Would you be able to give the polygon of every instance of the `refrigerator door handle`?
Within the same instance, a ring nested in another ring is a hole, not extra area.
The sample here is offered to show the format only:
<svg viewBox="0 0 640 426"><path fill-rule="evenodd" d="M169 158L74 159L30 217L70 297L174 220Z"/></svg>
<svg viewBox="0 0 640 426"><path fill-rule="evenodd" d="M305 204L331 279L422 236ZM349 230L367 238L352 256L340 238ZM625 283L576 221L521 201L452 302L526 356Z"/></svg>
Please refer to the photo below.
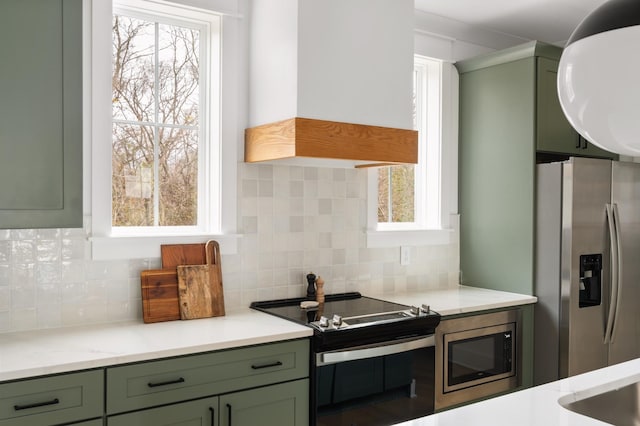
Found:
<svg viewBox="0 0 640 426"><path fill-rule="evenodd" d="M613 343L620 310L621 299L623 291L622 281L623 273L622 248L620 230L620 222L617 204L614 203L612 207L616 236L616 242L617 264L613 267L617 267L616 294L615 312L611 329L611 332L609 336L609 341Z"/></svg>
<svg viewBox="0 0 640 426"><path fill-rule="evenodd" d="M616 306L618 298L618 267L619 263L618 258L618 248L617 237L618 237L612 205L610 204L606 204L606 213L608 225L610 242L611 275L611 286L608 314L604 338L604 344L607 344L611 342L611 338L614 320L615 320Z"/></svg>

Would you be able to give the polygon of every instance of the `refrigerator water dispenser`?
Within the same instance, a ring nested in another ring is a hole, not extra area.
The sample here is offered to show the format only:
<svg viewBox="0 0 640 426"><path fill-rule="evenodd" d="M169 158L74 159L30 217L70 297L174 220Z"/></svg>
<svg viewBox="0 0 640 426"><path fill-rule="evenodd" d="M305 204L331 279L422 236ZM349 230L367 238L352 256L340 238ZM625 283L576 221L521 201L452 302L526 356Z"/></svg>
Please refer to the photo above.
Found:
<svg viewBox="0 0 640 426"><path fill-rule="evenodd" d="M580 255L580 262L579 307L582 308L592 306L596 306L601 304L601 296L602 282L601 278L602 274L602 254L591 254L589 255Z"/></svg>

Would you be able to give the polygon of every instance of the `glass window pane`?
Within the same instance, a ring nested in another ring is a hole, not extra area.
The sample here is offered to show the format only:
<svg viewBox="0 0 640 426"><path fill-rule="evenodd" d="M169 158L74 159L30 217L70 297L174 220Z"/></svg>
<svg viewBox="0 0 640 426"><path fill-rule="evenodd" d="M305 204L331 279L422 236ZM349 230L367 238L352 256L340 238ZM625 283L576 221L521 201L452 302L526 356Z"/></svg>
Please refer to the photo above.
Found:
<svg viewBox="0 0 640 426"><path fill-rule="evenodd" d="M414 222L414 216L415 205L414 196L414 165L404 165L400 166L391 166L391 180L390 184L391 192L392 214L391 221L395 223L400 222Z"/></svg>
<svg viewBox="0 0 640 426"><path fill-rule="evenodd" d="M153 158L153 128L148 126L128 125L114 123L113 127L112 174L112 226L154 226L153 189L154 185Z"/></svg>
<svg viewBox="0 0 640 426"><path fill-rule="evenodd" d="M154 115L154 53L155 27L154 23L119 15L114 15L113 22L112 54L113 60L112 95L113 119L150 122Z"/></svg>
<svg viewBox="0 0 640 426"><path fill-rule="evenodd" d="M378 207L377 214L379 223L384 223L389 222L390 215L389 212L390 205L389 204L389 182L390 184L389 173L390 167L380 167L378 170Z"/></svg>
<svg viewBox="0 0 640 426"><path fill-rule="evenodd" d="M159 169L160 211L159 226L185 226L196 225L197 219L198 133L199 132L182 128L165 128L159 130L160 152L158 161Z"/></svg>
<svg viewBox="0 0 640 426"><path fill-rule="evenodd" d="M159 71L159 115L158 119L160 123L188 125L198 125L198 104L200 92L199 79L199 31L192 29L171 25L159 24Z"/></svg>

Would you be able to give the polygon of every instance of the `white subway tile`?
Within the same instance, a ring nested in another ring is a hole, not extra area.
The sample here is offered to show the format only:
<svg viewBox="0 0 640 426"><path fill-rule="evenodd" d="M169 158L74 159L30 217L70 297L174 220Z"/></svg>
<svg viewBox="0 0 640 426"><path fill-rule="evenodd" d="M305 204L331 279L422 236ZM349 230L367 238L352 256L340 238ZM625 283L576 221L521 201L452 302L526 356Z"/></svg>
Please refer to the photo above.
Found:
<svg viewBox="0 0 640 426"><path fill-rule="evenodd" d="M11 241L0 240L0 263L8 263L11 261L12 255L12 245Z"/></svg>
<svg viewBox="0 0 640 426"><path fill-rule="evenodd" d="M458 284L459 246L457 242L446 246L412 248L412 264L400 266L398 249L366 249L367 174L364 170L322 168L240 163L238 167L239 194L237 216L241 234L238 254L222 256L226 308L230 310L246 307L251 301L303 296L306 291L306 274L312 271L325 279L325 293L357 291L380 295L384 292L438 288ZM91 229L91 216L84 216L84 228L25 230L0 230L0 332L138 319L142 317L140 282L140 271L160 268L160 258L113 261L91 261L91 245L87 238Z"/></svg>

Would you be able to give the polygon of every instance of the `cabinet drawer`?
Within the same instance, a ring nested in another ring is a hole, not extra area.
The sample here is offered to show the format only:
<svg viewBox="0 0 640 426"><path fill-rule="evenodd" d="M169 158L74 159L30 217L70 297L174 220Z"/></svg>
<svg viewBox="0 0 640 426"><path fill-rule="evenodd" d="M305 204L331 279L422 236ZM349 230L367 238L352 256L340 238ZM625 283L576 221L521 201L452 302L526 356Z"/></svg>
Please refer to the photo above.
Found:
<svg viewBox="0 0 640 426"><path fill-rule="evenodd" d="M90 371L7 383L0 385L0 426L28 425L33 426L65 423L99 417L103 415L103 400L104 378L103 370Z"/></svg>
<svg viewBox="0 0 640 426"><path fill-rule="evenodd" d="M107 369L107 413L111 414L218 394L236 390L307 377L309 372L309 341L301 340L228 350L116 367Z"/></svg>

